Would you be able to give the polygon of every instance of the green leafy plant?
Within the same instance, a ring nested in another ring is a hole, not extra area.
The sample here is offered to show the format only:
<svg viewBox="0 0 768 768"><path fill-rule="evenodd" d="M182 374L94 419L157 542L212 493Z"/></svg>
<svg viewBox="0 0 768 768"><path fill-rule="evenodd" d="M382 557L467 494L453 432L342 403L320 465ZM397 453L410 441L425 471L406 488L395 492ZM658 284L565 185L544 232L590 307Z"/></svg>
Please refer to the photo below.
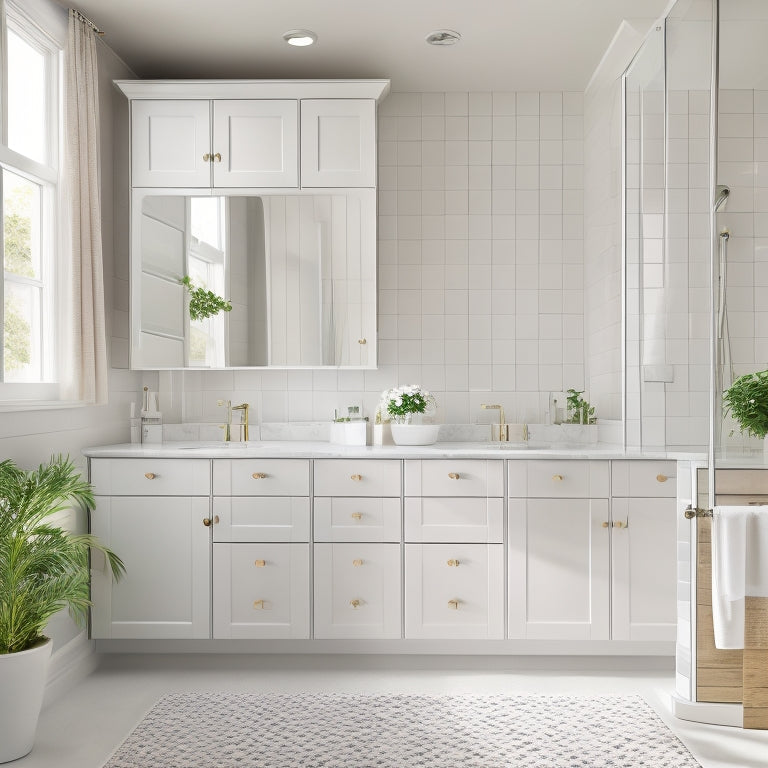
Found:
<svg viewBox="0 0 768 768"><path fill-rule="evenodd" d="M724 393L723 398L724 406L724 416L731 415L738 424L741 432L763 439L768 433L768 369L739 377L734 382Z"/></svg>
<svg viewBox="0 0 768 768"><path fill-rule="evenodd" d="M18 468L11 459L0 462L0 655L27 650L44 639L43 633L48 620L62 608L68 607L73 618L83 624L91 603L89 597L89 551L93 548L104 553L112 573L118 579L125 570L121 559L91 535L72 533L48 522L51 516L76 504L93 506L94 501L91 486L79 474L69 459L59 456L36 470L26 471Z"/></svg>
<svg viewBox="0 0 768 768"><path fill-rule="evenodd" d="M191 320L200 320L217 315L221 311L229 312L232 308L231 302L227 301L213 292L201 287L196 287L189 276L185 276L179 282L185 286L189 294L189 312Z"/></svg>
<svg viewBox="0 0 768 768"><path fill-rule="evenodd" d="M585 392L573 389L567 390L567 401L568 419L563 423L580 424L596 424L596 417L594 416L595 408L591 404L580 396Z"/></svg>
<svg viewBox="0 0 768 768"><path fill-rule="evenodd" d="M422 414L435 408L436 404L434 396L426 390L421 389L418 385L409 385L387 390L382 393L379 410L383 417L405 417L409 415L418 413Z"/></svg>

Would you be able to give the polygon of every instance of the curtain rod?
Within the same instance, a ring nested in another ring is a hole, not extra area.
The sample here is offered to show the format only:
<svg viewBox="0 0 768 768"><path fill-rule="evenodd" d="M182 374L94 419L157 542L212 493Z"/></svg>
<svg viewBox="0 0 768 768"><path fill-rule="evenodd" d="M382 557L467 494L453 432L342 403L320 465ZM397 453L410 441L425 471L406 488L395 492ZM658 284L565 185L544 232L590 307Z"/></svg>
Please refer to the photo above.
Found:
<svg viewBox="0 0 768 768"><path fill-rule="evenodd" d="M94 32L98 35L105 35L105 32L101 30L89 19L76 9L72 9L73 12L78 19L93 29Z"/></svg>

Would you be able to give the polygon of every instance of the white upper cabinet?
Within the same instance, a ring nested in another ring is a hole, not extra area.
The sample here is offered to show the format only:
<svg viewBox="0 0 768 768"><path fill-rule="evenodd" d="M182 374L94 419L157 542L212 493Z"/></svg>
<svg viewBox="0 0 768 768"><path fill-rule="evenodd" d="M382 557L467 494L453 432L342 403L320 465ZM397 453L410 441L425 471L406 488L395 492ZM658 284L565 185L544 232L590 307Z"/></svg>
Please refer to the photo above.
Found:
<svg viewBox="0 0 768 768"><path fill-rule="evenodd" d="M370 99L304 99L301 103L301 182L303 187L374 187L376 179L375 130L375 102Z"/></svg>

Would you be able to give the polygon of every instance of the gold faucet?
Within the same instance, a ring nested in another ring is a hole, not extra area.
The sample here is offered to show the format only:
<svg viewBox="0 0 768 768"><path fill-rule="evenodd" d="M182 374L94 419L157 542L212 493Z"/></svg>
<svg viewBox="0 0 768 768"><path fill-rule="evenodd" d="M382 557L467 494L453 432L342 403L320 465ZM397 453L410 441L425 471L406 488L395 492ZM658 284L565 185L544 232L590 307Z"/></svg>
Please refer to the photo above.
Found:
<svg viewBox="0 0 768 768"><path fill-rule="evenodd" d="M481 408L486 409L500 410L499 424L491 424L492 441L498 441L505 442L509 441L509 427L505 420L504 407L499 404L481 404Z"/></svg>
<svg viewBox="0 0 768 768"><path fill-rule="evenodd" d="M227 422L219 427L225 430L224 440L227 442L231 441L231 431L232 411L231 400L220 400L217 401L217 406L227 408Z"/></svg>
<svg viewBox="0 0 768 768"><path fill-rule="evenodd" d="M240 405L231 407L231 411L237 410L242 411L240 427L241 427L241 438L243 442L248 442L249 438L249 403L244 403Z"/></svg>

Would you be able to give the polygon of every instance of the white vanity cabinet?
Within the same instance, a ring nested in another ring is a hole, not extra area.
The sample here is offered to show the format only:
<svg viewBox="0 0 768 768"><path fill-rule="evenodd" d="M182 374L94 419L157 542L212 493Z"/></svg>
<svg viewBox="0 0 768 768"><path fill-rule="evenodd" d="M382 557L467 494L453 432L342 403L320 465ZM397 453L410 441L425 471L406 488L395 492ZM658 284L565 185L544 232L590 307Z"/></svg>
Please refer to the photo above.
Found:
<svg viewBox="0 0 768 768"><path fill-rule="evenodd" d="M118 582L114 582L101 555L94 554L92 566L92 637L99 639L194 639L210 637L210 529L210 461L203 459L104 459L91 459L91 477L96 499L95 507L91 512L91 531L105 544L119 554L126 566L126 575Z"/></svg>
<svg viewBox="0 0 768 768"><path fill-rule="evenodd" d="M455 639L504 638L503 462L494 460L441 460L405 460L405 638Z"/></svg>

